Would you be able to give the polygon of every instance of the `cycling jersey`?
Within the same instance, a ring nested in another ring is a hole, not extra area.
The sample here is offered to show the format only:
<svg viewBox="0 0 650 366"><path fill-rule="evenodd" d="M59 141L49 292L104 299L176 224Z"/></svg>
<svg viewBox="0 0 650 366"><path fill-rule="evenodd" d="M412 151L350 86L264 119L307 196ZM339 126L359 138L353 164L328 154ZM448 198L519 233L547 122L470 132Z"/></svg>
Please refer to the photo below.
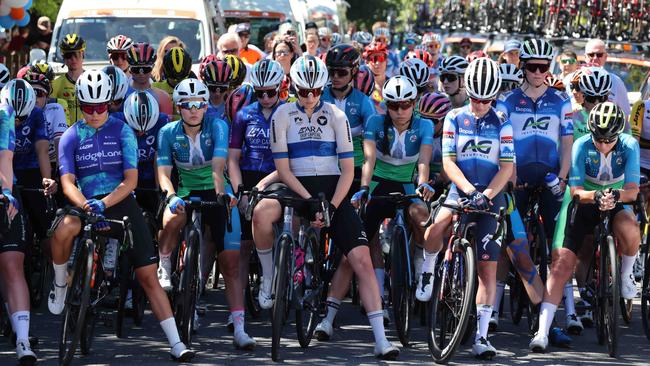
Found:
<svg viewBox="0 0 650 366"><path fill-rule="evenodd" d="M254 171L268 173L273 172L275 169L270 143L270 122L277 109L284 102L279 102L273 109L267 120L262 112L262 107L258 101L245 107L238 112L232 124L231 132L229 142L229 148L241 150L239 165L241 170Z"/></svg>
<svg viewBox="0 0 650 366"><path fill-rule="evenodd" d="M456 157L456 163L467 180L477 188L486 188L497 173L499 169L500 162L513 162L515 154L513 145L512 128L509 120L504 114L492 108L482 117L478 119L471 113L469 105L450 111L444 119L442 142L443 157Z"/></svg>
<svg viewBox="0 0 650 366"><path fill-rule="evenodd" d="M106 122L100 127L96 129L88 125L85 120L81 120L69 128L62 136L59 145L59 163L60 175L72 174L76 176L77 183L83 195L88 198L111 193L124 179L124 172L131 169L137 169L137 144L135 136L131 128L121 120L109 116Z"/></svg>
<svg viewBox="0 0 650 366"><path fill-rule="evenodd" d="M578 108L580 109L575 109L572 114L573 133L573 137L574 141L581 137L590 133L589 129L587 124L589 115L589 111L587 111L582 107Z"/></svg>
<svg viewBox="0 0 650 366"><path fill-rule="evenodd" d="M364 94L352 87L350 91L343 99L337 99L332 93L330 87L326 87L322 93L321 100L334 104L341 110L345 112L349 122L353 139L355 167L361 167L364 159L363 150L363 133L364 127L372 116L376 113L371 100Z"/></svg>
<svg viewBox="0 0 650 366"><path fill-rule="evenodd" d="M35 107L30 114L25 120L17 124L15 130L15 152L13 160L13 166L14 170L39 169L39 163L35 145L39 140L48 140L48 137L44 113L41 108Z"/></svg>
<svg viewBox="0 0 650 366"><path fill-rule="evenodd" d="M572 153L572 162L569 183L572 187L582 186L586 191L609 189L622 189L625 184L630 183L639 184L640 178L639 149L639 144L632 136L622 133L612 151L606 156L597 150L590 135L584 136L574 142Z"/></svg>
<svg viewBox="0 0 650 366"><path fill-rule="evenodd" d="M208 103L207 112L206 110L206 115L210 115L213 114L218 118L227 121L227 118L225 114L225 107L226 103L224 102L220 104L216 106L215 107L212 103Z"/></svg>
<svg viewBox="0 0 650 366"><path fill-rule="evenodd" d="M433 136L432 150L432 154L430 162L430 174L434 173L439 174L442 170L442 140L441 136Z"/></svg>
<svg viewBox="0 0 650 366"><path fill-rule="evenodd" d="M143 133L134 131L137 140L138 150L138 187L150 187L154 185L156 173L154 169L154 164L157 145L157 139L160 131L169 121L168 115L160 113L157 123L149 130Z"/></svg>
<svg viewBox="0 0 650 366"><path fill-rule="evenodd" d="M543 182L543 177L549 172L558 173L560 166L561 139L565 136L571 136L573 132L571 104L566 93L548 87L544 94L534 101L519 88L511 91L503 94L498 98L497 109L503 113L510 119L514 133L515 151L517 158L517 177L522 183L538 184Z"/></svg>
<svg viewBox="0 0 650 366"><path fill-rule="evenodd" d="M204 116L201 130L193 140L184 132L182 120L174 121L163 126L158 135L158 153L157 162L158 166L176 166L179 173L179 189L177 193L181 197L185 197L193 190L199 191L215 189L212 174L212 160L217 158L226 159L228 143L228 126L226 122L212 116Z"/></svg>
<svg viewBox="0 0 650 366"><path fill-rule="evenodd" d="M387 112L387 108L383 98L382 93L380 90L374 89L370 97L370 98L374 105L377 114L386 114Z"/></svg>
<svg viewBox="0 0 650 366"><path fill-rule="evenodd" d="M75 82L69 78L68 74L63 74L52 81L51 86L52 88L50 93L50 97L64 99L67 103L67 124L70 126L79 120L83 118L83 115L76 95Z"/></svg>
<svg viewBox="0 0 650 366"><path fill-rule="evenodd" d="M622 109L626 116L631 116L631 111L630 102L628 98L627 92L628 92L624 82L619 76L611 72L609 72L612 82L612 87L609 94L608 99L616 104ZM630 124L626 123L626 132L629 131L629 125Z"/></svg>
<svg viewBox="0 0 650 366"><path fill-rule="evenodd" d="M376 152L377 160L374 169L373 175L385 179L398 182L412 182L413 175L418 161L421 145L432 145L433 141L433 124L429 119L412 118L409 128L404 131L399 133L395 127L390 125L388 129L384 127L386 116L382 115L377 115L370 118L364 134L364 140L374 141L376 144ZM384 149L383 144L387 137L388 149ZM388 151L388 154L384 154L383 151ZM387 131L388 136L384 136Z"/></svg>
<svg viewBox="0 0 650 366"><path fill-rule="evenodd" d="M5 150L14 151L15 147L15 115L12 107L8 104L0 103L0 152Z"/></svg>
<svg viewBox="0 0 650 366"><path fill-rule="evenodd" d="M399 67L401 62L399 58L398 54L392 51L389 51L386 60L387 64L386 69L386 77L387 79L394 76L399 75Z"/></svg>
<svg viewBox="0 0 650 366"><path fill-rule="evenodd" d="M166 114L170 116L174 114L174 108L172 104L172 100L168 93L164 91L154 87L150 87L147 89L142 90L136 89L130 84L124 97L127 98L134 92L139 91L146 91L155 96L160 108L160 112Z"/></svg>
<svg viewBox="0 0 650 366"><path fill-rule="evenodd" d="M277 109L271 120L271 144L272 154L274 159L288 158L291 170L296 177L306 176L340 175L338 160L354 157L350 126L344 113L332 104L320 101L309 118L302 107L297 102L284 104Z"/></svg>
<svg viewBox="0 0 650 366"><path fill-rule="evenodd" d="M55 162L57 157L56 155L55 140L60 138L67 129L68 127L65 112L63 106L56 102L53 102L46 104L43 110L45 117L46 129L49 140L49 156L51 162Z"/></svg>
<svg viewBox="0 0 650 366"><path fill-rule="evenodd" d="M639 140L640 148L640 166L645 169L650 169L650 113L648 113L650 106L650 101L639 101L634 104L629 120L633 136Z"/></svg>

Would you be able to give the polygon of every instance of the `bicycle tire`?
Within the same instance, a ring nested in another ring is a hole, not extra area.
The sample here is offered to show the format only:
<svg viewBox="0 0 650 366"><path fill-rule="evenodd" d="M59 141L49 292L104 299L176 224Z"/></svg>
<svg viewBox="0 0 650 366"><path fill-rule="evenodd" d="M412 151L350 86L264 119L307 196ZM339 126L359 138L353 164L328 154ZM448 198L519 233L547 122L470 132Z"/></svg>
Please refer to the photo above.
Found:
<svg viewBox="0 0 650 366"><path fill-rule="evenodd" d="M632 319L632 314L634 306L633 305L633 300L629 299L625 299L621 297L620 302L620 306L621 316L625 324L625 325L629 325L631 323Z"/></svg>
<svg viewBox="0 0 650 366"><path fill-rule="evenodd" d="M127 269L129 265L128 260L126 256L118 256L119 266L119 291L116 314L115 315L115 333L117 338L123 338L124 336L123 330L125 311L125 306L126 300L128 293L129 273Z"/></svg>
<svg viewBox="0 0 650 366"><path fill-rule="evenodd" d="M409 271L411 271L407 262L407 253L406 234L403 227L397 225L393 228L390 253L391 261L391 270L390 272L392 305L396 329L399 340L404 347L409 347L410 343L410 319L412 307L412 283L409 283Z"/></svg>
<svg viewBox="0 0 650 366"><path fill-rule="evenodd" d="M187 240L187 245L184 256L184 268L181 274L180 283L181 281L181 300L183 304L183 310L181 316L181 324L179 328L181 335L181 339L189 349L191 344L193 329L196 302L198 293L199 265L199 238L198 233L194 230L190 230Z"/></svg>
<svg viewBox="0 0 650 366"><path fill-rule="evenodd" d="M536 247L536 256L535 261L538 265L538 273L543 283L545 284L547 279L548 269L548 244L545 231L544 226L539 216L536 220L536 235L535 239Z"/></svg>
<svg viewBox="0 0 650 366"><path fill-rule="evenodd" d="M86 313L84 325L82 329L80 341L80 348L81 354L85 356L89 354L92 343L94 336L94 330L97 317L96 311L94 307L90 307Z"/></svg>
<svg viewBox="0 0 650 366"><path fill-rule="evenodd" d="M75 270L71 284L68 288L65 303L66 307L59 338L59 350L58 359L60 365L69 365L73 358L78 344L80 340L83 327L90 300L90 285L92 273L94 243L89 238L84 245L80 245L81 249L75 266Z"/></svg>
<svg viewBox="0 0 650 366"><path fill-rule="evenodd" d="M646 248L643 254L645 256L643 280L641 292L641 311L642 325L647 339L650 340L650 256L650 252L648 248L649 243L647 241L647 237L645 244Z"/></svg>
<svg viewBox="0 0 650 366"><path fill-rule="evenodd" d="M619 336L618 321L618 314L620 294L620 275L618 261L618 257L613 237L610 234L607 238L607 254L605 260L606 267L609 272L610 281L607 294L605 298L606 303L604 316L605 324L605 332L608 348L608 353L610 357L616 357L618 352L618 340Z"/></svg>
<svg viewBox="0 0 650 366"><path fill-rule="evenodd" d="M298 295L303 297L303 301L296 306L296 324L297 336L299 343L302 348L307 348L312 340L315 329L320 319L318 314L321 294L317 294L310 291L320 284L320 276L319 239L317 234L312 228L307 231L305 244L304 248L305 254L312 253L313 260L310 264L305 261L304 270L304 278L301 285L297 288L299 289ZM309 280L306 276L310 276Z"/></svg>
<svg viewBox="0 0 650 366"><path fill-rule="evenodd" d="M248 278L245 291L245 301L247 312L250 316L256 319L260 316L262 310L259 305L259 291L261 284L261 277L259 273L260 266L256 251L253 251L251 255Z"/></svg>
<svg viewBox="0 0 650 366"><path fill-rule="evenodd" d="M429 307L427 341L430 354L435 362L441 364L447 363L454 354L466 332L469 321L476 284L476 266L474 250L471 245L466 245L463 253L454 253L451 261L444 260L437 272L434 290ZM444 265L451 269L448 273L462 273L464 276L456 276L456 281L443 274ZM452 315L457 312L446 311L455 305L460 305L459 315L456 320ZM447 299L450 294L450 287L454 289L454 295L461 294L461 299ZM444 336L452 331L447 342ZM441 301L445 299L450 301ZM440 329L439 335L437 329Z"/></svg>
<svg viewBox="0 0 650 366"><path fill-rule="evenodd" d="M143 288L137 283L132 290L133 318L134 324L137 326L141 326L144 319L147 298Z"/></svg>
<svg viewBox="0 0 650 366"><path fill-rule="evenodd" d="M272 282L274 300L271 319L272 323L272 360L277 362L279 358L280 344L283 327L286 319L288 299L287 298L289 282L289 268L291 249L291 240L286 235L282 235L275 245L277 245L276 250L277 254L275 264L275 269Z"/></svg>
<svg viewBox="0 0 650 366"><path fill-rule="evenodd" d="M509 291L509 299L511 319L513 323L518 326L528 305L528 298L520 278L518 274L514 273Z"/></svg>

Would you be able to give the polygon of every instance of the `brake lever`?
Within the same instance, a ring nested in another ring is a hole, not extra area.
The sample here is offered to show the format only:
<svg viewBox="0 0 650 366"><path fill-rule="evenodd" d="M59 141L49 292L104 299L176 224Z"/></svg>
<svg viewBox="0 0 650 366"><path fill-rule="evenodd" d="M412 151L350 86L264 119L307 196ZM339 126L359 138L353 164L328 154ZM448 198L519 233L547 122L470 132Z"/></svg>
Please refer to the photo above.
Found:
<svg viewBox="0 0 650 366"><path fill-rule="evenodd" d="M325 197L324 193L320 192L318 195L320 202L321 206L321 210L324 217L323 216L324 225L325 227L329 227L331 223L330 221L330 217L329 210L330 209L329 204Z"/></svg>
<svg viewBox="0 0 650 366"><path fill-rule="evenodd" d="M254 186L250 193L249 199L249 203L246 209L245 216L245 217L247 221L251 221L254 207L257 203L258 195L258 188Z"/></svg>

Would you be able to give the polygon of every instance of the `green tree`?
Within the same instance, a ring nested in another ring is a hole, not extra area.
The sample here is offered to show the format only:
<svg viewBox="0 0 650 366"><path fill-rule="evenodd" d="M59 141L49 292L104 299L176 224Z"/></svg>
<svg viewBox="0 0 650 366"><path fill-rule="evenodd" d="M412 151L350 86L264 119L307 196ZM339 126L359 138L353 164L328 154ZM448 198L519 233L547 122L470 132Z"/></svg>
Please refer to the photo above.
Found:
<svg viewBox="0 0 650 366"><path fill-rule="evenodd" d="M33 2L33 4L29 11L32 18L33 19L37 18L41 16L48 16L51 20L53 24L56 20L60 6L61 6L62 0L38 0Z"/></svg>
<svg viewBox="0 0 650 366"><path fill-rule="evenodd" d="M346 0L351 5L347 12L347 17L349 21L355 21L360 29L365 28L369 29L375 21L386 21L389 10L396 9L397 5L400 1L410 1L408 0Z"/></svg>

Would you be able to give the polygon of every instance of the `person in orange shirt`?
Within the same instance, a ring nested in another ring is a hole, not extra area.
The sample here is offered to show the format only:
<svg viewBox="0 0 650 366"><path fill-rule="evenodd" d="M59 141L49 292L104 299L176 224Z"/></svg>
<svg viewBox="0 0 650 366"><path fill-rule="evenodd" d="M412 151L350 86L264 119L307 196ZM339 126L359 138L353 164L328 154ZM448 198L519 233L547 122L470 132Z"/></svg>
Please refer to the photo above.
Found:
<svg viewBox="0 0 650 366"><path fill-rule="evenodd" d="M249 65L253 65L264 57L263 52L257 47L249 43L250 39L250 23L241 23L236 26L235 30L240 38L242 46L239 52L239 56L245 63Z"/></svg>

